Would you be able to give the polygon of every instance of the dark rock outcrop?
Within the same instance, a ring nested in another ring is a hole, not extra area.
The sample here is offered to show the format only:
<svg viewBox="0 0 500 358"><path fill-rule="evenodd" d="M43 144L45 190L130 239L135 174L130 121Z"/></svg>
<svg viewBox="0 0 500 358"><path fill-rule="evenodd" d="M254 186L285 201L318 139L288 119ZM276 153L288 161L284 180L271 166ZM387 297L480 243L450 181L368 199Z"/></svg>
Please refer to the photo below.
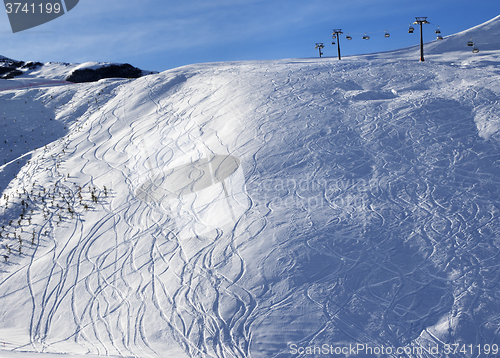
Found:
<svg viewBox="0 0 500 358"><path fill-rule="evenodd" d="M77 83L86 82L91 82L106 78L138 78L142 76L142 70L134 67L129 64L123 64L119 65L113 64L94 69L80 69L76 70L70 75L66 79L66 81Z"/></svg>
<svg viewBox="0 0 500 358"><path fill-rule="evenodd" d="M17 69L15 68L17 67L6 66L2 66L4 67L0 67L0 76L10 72Z"/></svg>
<svg viewBox="0 0 500 358"><path fill-rule="evenodd" d="M2 79L11 79L17 76L24 74L25 73L19 70L15 69L0 77Z"/></svg>
<svg viewBox="0 0 500 358"><path fill-rule="evenodd" d="M0 79L10 79L23 74L25 72L19 71L32 62L25 63L24 61L18 61L7 58L2 57L0 60Z"/></svg>
<svg viewBox="0 0 500 358"><path fill-rule="evenodd" d="M24 69L28 69L32 70L37 68L43 66L43 64L39 62L36 62L30 61L26 63L21 67Z"/></svg>

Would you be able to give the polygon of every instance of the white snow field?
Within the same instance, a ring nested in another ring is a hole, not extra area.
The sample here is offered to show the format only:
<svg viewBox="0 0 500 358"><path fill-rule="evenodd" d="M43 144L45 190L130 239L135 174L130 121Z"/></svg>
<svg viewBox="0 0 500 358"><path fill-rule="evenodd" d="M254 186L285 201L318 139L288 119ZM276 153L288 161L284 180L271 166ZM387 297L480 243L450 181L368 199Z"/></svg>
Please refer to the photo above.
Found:
<svg viewBox="0 0 500 358"><path fill-rule="evenodd" d="M430 44L426 62L419 62L418 48L355 57L201 64L187 66L133 80L109 79L91 83L20 88L0 91L0 358L142 357L499 357L500 337L500 39L500 17L471 30L486 50L474 55L467 46L467 31ZM22 78L0 81L3 88L22 85Z"/></svg>

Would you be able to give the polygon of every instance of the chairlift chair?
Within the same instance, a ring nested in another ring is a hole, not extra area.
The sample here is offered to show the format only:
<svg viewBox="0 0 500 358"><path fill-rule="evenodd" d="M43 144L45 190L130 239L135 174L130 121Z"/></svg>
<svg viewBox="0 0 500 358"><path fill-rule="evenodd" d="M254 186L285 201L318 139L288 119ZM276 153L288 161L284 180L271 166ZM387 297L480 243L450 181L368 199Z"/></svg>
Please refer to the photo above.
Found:
<svg viewBox="0 0 500 358"><path fill-rule="evenodd" d="M386 38L390 37L390 35L388 31L386 30L384 35Z"/></svg>
<svg viewBox="0 0 500 358"><path fill-rule="evenodd" d="M438 35L437 38L437 40L443 40L443 37L440 35Z"/></svg>
<svg viewBox="0 0 500 358"><path fill-rule="evenodd" d="M352 40L352 37L348 34L346 37L347 40Z"/></svg>
<svg viewBox="0 0 500 358"><path fill-rule="evenodd" d="M473 41L469 41L468 40L467 45L473 47L471 46L475 46L474 45Z"/></svg>
<svg viewBox="0 0 500 358"><path fill-rule="evenodd" d="M409 33L414 33L414 27L410 25L408 32Z"/></svg>
<svg viewBox="0 0 500 358"><path fill-rule="evenodd" d="M439 27L439 25L435 31L436 34L440 34L441 32Z"/></svg>
<svg viewBox="0 0 500 358"><path fill-rule="evenodd" d="M365 32L365 34L362 38L362 39L367 40L371 39L370 38L370 36L368 36Z"/></svg>
<svg viewBox="0 0 500 358"><path fill-rule="evenodd" d="M479 49L474 47L472 51L474 53L478 53L479 51Z"/></svg>

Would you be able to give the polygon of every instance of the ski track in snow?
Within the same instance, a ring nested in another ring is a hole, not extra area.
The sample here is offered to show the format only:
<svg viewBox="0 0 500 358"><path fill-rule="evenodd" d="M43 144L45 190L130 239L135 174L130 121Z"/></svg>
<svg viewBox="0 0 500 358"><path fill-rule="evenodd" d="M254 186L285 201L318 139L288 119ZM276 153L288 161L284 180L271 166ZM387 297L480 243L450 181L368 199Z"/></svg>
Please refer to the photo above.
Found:
<svg viewBox="0 0 500 358"><path fill-rule="evenodd" d="M61 139L35 151L5 192L14 196L15 189L27 188L33 224L13 225L2 231L3 245L17 242L4 234L14 232L30 241L32 227L37 244L24 244L22 255L13 252L0 268L0 308L3 314L0 336L9 350L133 357L291 357L289 342L304 346L358 343L395 347L462 342L469 344L499 344L499 205L500 149L494 133L487 141L479 136L475 121L475 108L496 109L498 73L489 67L468 69L446 64L355 60L341 62L304 60L269 64L264 62L189 66L129 82L111 80L72 86L69 94L61 88L27 90L17 96L28 95L52 107L60 96L68 99L56 106L57 119L71 126ZM138 186L169 168L219 154L239 157L248 201L230 197L246 208L233 222L201 232L197 208L192 203L183 222L187 231L178 226L175 215L165 202L143 202L135 195ZM21 207L19 198L2 213L7 221L19 214L11 206ZM43 209L41 198L61 204L60 209ZM98 204L89 200L93 186L97 188ZM78 192L83 193L88 210L79 205ZM0 101L14 101L7 90ZM8 334L9 330L21 332L14 341ZM492 82L480 84L487 75ZM75 206L72 216L65 208Z"/></svg>

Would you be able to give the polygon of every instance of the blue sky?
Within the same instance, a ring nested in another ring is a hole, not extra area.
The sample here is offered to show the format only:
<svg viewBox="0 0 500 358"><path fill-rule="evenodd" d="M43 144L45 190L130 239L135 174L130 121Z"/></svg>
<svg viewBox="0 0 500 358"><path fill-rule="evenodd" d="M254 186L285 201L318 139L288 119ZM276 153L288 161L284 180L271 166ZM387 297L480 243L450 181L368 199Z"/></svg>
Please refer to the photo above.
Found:
<svg viewBox="0 0 500 358"><path fill-rule="evenodd" d="M482 23L500 14L500 1L484 0L473 1L467 0L388 0L384 1L362 0L352 0L346 1L328 0L186 0L182 1L158 0L80 0L79 4L71 11L58 19L29 30L13 34L5 12L0 12L0 55L20 60L75 62L97 61L127 63L144 69L161 71L192 63L241 60L317 57L318 53L314 48L315 42L325 42L324 56L336 56L336 46L331 46L331 33L333 28L342 28L345 33L349 32L353 39L349 42L342 38L342 55L361 54L396 49L417 44L419 40L418 34L408 35L407 28L416 16L427 16L432 25L425 25L424 39L429 41L435 38L434 30L438 24L444 36L458 32ZM367 41L360 39L366 31L372 38ZM391 33L390 39L383 36L386 28Z"/></svg>

